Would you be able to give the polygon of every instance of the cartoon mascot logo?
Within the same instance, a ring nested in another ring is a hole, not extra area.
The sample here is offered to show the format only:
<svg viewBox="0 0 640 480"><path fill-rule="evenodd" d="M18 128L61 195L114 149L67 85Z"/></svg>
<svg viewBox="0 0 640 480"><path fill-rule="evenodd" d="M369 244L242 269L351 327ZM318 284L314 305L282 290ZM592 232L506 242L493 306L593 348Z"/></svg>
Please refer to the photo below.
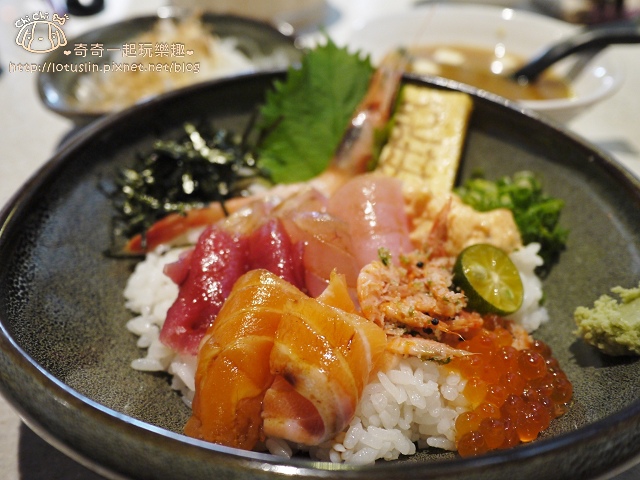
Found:
<svg viewBox="0 0 640 480"><path fill-rule="evenodd" d="M52 21L48 21L48 14L41 14L39 15L35 14L16 21L16 27L20 28L19 32L16 38L16 44L23 47L27 51L35 53L47 53L67 44L66 36L61 27L65 22L68 16L59 17L57 13L53 15Z"/></svg>

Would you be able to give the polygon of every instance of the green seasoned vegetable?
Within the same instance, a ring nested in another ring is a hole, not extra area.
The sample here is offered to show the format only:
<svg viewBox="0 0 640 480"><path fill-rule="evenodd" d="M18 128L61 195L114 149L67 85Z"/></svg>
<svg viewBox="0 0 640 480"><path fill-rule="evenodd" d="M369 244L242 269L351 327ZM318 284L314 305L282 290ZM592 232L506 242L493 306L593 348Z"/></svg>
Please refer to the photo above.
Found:
<svg viewBox="0 0 640 480"><path fill-rule="evenodd" d="M621 302L607 295L603 295L595 301L592 309L582 306L575 309L574 319L578 327L576 333L588 343L598 348L606 354L617 356L624 355L640 355L640 282L637 288L627 289L618 286L610 290L620 296Z"/></svg>
<svg viewBox="0 0 640 480"><path fill-rule="evenodd" d="M257 166L253 155L247 152L240 137L224 130L198 129L192 124L185 124L185 137L178 140L157 141L151 152L139 158L136 165L120 170L116 190L112 195L117 214L114 232L116 237L128 237L144 232L156 221L170 213L182 213L188 209L201 207L212 201L220 201L246 194L250 185L264 180L265 175Z"/></svg>
<svg viewBox="0 0 640 480"><path fill-rule="evenodd" d="M526 171L515 173L512 177L505 176L494 182L484 179L481 174L476 174L456 190L464 202L481 211L487 211L499 208L508 208L513 212L514 218L525 244L536 242L541 244L540 255L544 261L541 273L547 271L558 258L560 253L565 247L569 231L559 226L560 213L564 205L562 200L550 197L543 192L541 182L533 173Z"/></svg>
<svg viewBox="0 0 640 480"><path fill-rule="evenodd" d="M258 147L260 165L269 171L275 183L288 183L307 180L321 173L327 166L345 131L351 116L367 90L373 69L368 57L364 58L338 47L329 38L326 44L319 46L305 54L300 69L290 69L284 82L278 81L267 95L265 104L260 111L262 118L259 126L265 134Z"/></svg>

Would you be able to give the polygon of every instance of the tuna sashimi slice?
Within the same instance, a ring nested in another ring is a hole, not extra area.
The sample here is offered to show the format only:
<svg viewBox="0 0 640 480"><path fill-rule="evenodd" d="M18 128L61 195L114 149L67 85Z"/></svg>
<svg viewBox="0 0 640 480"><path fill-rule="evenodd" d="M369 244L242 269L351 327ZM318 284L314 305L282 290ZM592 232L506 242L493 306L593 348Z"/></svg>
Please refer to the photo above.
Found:
<svg viewBox="0 0 640 480"><path fill-rule="evenodd" d="M203 232L189 257L189 265L188 272L174 272L175 278L184 278L180 284L178 297L168 311L159 339L167 346L180 353L197 354L199 343L207 329L215 319L223 303L230 293L235 282L246 270L244 239L232 235L220 228L212 225ZM168 267L170 271L177 267Z"/></svg>
<svg viewBox="0 0 640 480"><path fill-rule="evenodd" d="M304 269L302 261L303 245L300 241L293 244L280 219L272 218L250 235L247 244L247 270L260 269L265 269L276 275L300 289L304 289Z"/></svg>
<svg viewBox="0 0 640 480"><path fill-rule="evenodd" d="M264 223L249 235L233 235L220 226L213 226L204 231L199 238L195 248L183 254L178 261L165 267L165 272L179 287L178 298L169 309L159 339L167 346L180 353L197 354L200 341L208 327L213 323L238 278L249 270L266 269L299 289L304 290L304 269L302 263L302 243L293 244L280 219L274 218Z"/></svg>

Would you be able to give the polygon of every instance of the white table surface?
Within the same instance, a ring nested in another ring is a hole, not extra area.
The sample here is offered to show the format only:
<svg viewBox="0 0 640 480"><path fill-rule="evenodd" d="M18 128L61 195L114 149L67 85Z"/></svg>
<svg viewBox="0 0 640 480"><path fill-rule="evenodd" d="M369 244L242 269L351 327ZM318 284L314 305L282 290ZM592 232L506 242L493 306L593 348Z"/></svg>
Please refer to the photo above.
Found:
<svg viewBox="0 0 640 480"><path fill-rule="evenodd" d="M0 65L5 69L0 78L0 205L5 204L19 187L50 157L63 137L74 127L70 122L46 110L39 101L35 85L36 75L8 71L8 62L31 62L35 54L27 52L15 44L17 32L13 22L23 14L41 10L52 11L49 4L37 0L0 0ZM626 66L626 80L621 89L612 97L569 124L569 128L611 153L620 163L640 178L640 46L611 46L614 55ZM71 460L48 445L29 430L5 401L0 396L0 480L31 479L67 479L88 480L102 478ZM328 0L331 22L327 31L338 44L347 40L350 31L359 27L367 20L381 14L411 8L412 0ZM150 12L167 3L161 0L106 0L107 9L97 16L86 18L73 17L65 26L65 32L69 37L96 26L128 16ZM640 479L640 465L629 470L610 473L615 480ZM501 2L519 8L530 8L527 1Z"/></svg>

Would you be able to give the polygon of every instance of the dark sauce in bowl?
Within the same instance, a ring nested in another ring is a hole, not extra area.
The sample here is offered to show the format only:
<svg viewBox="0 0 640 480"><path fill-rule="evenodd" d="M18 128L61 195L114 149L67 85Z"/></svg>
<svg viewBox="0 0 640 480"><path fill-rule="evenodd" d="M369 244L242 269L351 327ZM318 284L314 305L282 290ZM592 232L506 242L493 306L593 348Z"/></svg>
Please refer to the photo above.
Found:
<svg viewBox="0 0 640 480"><path fill-rule="evenodd" d="M565 99L573 97L571 86L568 81L552 73L546 72L534 83L522 85L509 78L508 74L524 64L524 58L507 51L502 44L498 44L492 49L462 45L441 45L412 47L409 51L413 58L411 69L416 73L433 74L479 88L512 100L540 100Z"/></svg>

